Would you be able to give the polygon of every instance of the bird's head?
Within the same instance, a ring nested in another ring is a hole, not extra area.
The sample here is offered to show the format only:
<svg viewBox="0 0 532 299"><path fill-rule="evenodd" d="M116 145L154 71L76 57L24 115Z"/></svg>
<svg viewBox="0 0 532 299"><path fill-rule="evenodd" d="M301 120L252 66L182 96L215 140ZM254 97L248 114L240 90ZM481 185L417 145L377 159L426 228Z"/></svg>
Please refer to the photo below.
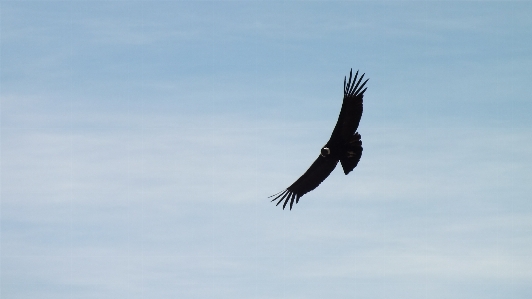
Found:
<svg viewBox="0 0 532 299"><path fill-rule="evenodd" d="M326 147L325 147L321 149L321 154L319 154L323 157L327 157L330 153L330 149Z"/></svg>

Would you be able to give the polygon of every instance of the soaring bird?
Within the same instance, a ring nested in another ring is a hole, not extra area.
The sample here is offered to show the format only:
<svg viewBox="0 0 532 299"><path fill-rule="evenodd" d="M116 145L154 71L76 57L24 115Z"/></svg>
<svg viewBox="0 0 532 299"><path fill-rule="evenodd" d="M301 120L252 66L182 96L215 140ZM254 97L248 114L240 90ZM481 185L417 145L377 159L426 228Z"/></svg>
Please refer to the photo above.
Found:
<svg viewBox="0 0 532 299"><path fill-rule="evenodd" d="M369 79L360 84L365 74L363 74L357 81L358 71L357 71L352 81L352 69L351 69L348 82L344 76L344 95L341 110L337 122L329 140L323 147L318 157L304 174L285 190L271 196L274 197L271 202L278 200L277 205L284 201L283 210L289 201L291 210L295 200L296 204L302 196L318 187L330 174L335 168L339 160L346 175L352 171L357 165L360 160L363 151L361 137L357 130L363 111L363 95L367 88L363 88Z"/></svg>

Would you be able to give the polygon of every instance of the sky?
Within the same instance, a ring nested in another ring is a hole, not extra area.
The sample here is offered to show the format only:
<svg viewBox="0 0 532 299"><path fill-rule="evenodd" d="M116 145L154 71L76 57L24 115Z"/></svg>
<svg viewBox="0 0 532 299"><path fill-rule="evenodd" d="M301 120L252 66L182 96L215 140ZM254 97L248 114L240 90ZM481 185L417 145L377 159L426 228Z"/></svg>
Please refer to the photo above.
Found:
<svg viewBox="0 0 532 299"><path fill-rule="evenodd" d="M532 294L532 133L530 80L532 76L532 3L527 1L407 1L275 1L0 1L0 94L1 98L0 163L0 298L342 298L530 298ZM369 77L360 127L364 151L359 165L346 177L339 167L318 188L304 196L290 212L270 202L267 197L285 189L308 168L330 136L341 106L344 78L353 67Z"/></svg>

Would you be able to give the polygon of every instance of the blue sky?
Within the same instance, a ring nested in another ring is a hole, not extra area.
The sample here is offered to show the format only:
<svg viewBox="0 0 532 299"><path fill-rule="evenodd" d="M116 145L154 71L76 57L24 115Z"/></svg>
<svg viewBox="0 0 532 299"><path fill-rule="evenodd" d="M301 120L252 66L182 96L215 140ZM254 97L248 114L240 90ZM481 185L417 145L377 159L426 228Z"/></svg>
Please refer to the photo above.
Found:
<svg viewBox="0 0 532 299"><path fill-rule="evenodd" d="M287 2L23 1L0 1L1 190L1 298L529 298L532 294L532 157L530 78L532 74L532 4L528 2L399 2ZM360 128L364 149L360 165L347 177L338 169L317 189L303 197L292 211L283 210L268 201L267 197L286 188L308 168L330 135L340 109L344 77L352 67L370 78Z"/></svg>

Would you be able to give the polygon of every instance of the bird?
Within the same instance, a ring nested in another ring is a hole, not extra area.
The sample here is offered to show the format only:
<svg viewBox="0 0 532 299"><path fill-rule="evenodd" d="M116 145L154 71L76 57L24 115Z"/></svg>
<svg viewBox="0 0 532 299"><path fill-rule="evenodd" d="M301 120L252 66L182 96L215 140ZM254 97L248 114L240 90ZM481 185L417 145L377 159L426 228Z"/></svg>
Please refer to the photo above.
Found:
<svg viewBox="0 0 532 299"><path fill-rule="evenodd" d="M269 196L269 198L273 198L270 202L278 201L276 206L283 202L283 211L290 201L290 210L292 209L294 202L297 204L302 196L318 187L330 174L340 161L345 175L349 174L358 164L361 158L363 149L362 146L361 136L357 131L363 111L363 97L367 87L364 88L369 79L367 79L361 84L365 74L362 74L357 82L358 72L352 78L352 69L350 69L349 80L344 76L344 93L342 105L338 119L329 140L321 149L318 157L304 174L286 189L276 194Z"/></svg>

